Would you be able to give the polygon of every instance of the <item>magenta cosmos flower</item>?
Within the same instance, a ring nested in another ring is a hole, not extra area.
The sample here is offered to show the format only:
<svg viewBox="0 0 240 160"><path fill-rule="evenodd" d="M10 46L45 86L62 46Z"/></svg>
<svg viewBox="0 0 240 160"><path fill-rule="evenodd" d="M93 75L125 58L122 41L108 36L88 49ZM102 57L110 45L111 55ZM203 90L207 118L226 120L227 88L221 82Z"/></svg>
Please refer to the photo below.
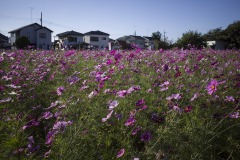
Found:
<svg viewBox="0 0 240 160"><path fill-rule="evenodd" d="M130 116L126 122L125 121L125 126L133 126L136 121L134 116L132 115L130 115Z"/></svg>
<svg viewBox="0 0 240 160"><path fill-rule="evenodd" d="M123 156L125 152L125 149L123 147L117 154L117 158L119 158Z"/></svg>
<svg viewBox="0 0 240 160"><path fill-rule="evenodd" d="M58 87L57 90L57 95L60 95L58 96L62 95L63 91L65 90L64 86L60 86L62 87Z"/></svg>
<svg viewBox="0 0 240 160"><path fill-rule="evenodd" d="M216 81L218 80L212 79L211 82L209 82L206 88L206 89L209 95L210 94L211 95L217 91L217 86L220 84Z"/></svg>
<svg viewBox="0 0 240 160"><path fill-rule="evenodd" d="M149 131L147 131L141 134L141 141L146 142L150 141L152 137L151 132Z"/></svg>

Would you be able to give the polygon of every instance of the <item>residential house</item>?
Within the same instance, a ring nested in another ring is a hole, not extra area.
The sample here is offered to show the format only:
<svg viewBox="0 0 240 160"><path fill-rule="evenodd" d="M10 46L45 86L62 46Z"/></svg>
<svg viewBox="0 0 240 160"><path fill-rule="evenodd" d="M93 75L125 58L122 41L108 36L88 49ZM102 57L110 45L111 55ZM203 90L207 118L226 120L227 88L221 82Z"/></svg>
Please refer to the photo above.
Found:
<svg viewBox="0 0 240 160"><path fill-rule="evenodd" d="M0 33L0 48L7 48L8 44L8 37Z"/></svg>
<svg viewBox="0 0 240 160"><path fill-rule="evenodd" d="M226 42L217 40L213 40L215 41L207 41L207 46L213 48L211 49L221 50L225 49L226 45Z"/></svg>
<svg viewBox="0 0 240 160"><path fill-rule="evenodd" d="M43 49L50 49L51 47L51 35L53 31L46 27L42 26L37 23L32 23L34 24L27 25L11 31L9 32L11 35L9 41L10 44L11 42L11 46L15 46L15 43L16 39L20 38L20 37L24 36L28 38L30 42L30 45L36 48Z"/></svg>
<svg viewBox="0 0 240 160"><path fill-rule="evenodd" d="M90 48L99 49L101 49L108 48L109 38L109 34L107 33L102 32L98 30L96 31L91 31L84 34L84 42L90 44Z"/></svg>
<svg viewBox="0 0 240 160"><path fill-rule="evenodd" d="M57 34L58 35L55 35L59 37L59 41L61 46L59 47L63 48L64 47L66 49L74 48L75 49L80 48L80 45L84 42L83 39L84 35L83 34L72 30L73 31L69 31Z"/></svg>
<svg viewBox="0 0 240 160"><path fill-rule="evenodd" d="M121 48L120 43L116 40L112 40L114 39L109 38L109 48L108 46L109 50L116 50Z"/></svg>
<svg viewBox="0 0 240 160"><path fill-rule="evenodd" d="M154 39L151 37L143 36L144 39L145 37L145 47L150 50L153 50L154 48Z"/></svg>
<svg viewBox="0 0 240 160"><path fill-rule="evenodd" d="M131 39L130 37L129 42L141 49L145 49L145 43L146 39L140 36L138 36L130 35Z"/></svg>
<svg viewBox="0 0 240 160"><path fill-rule="evenodd" d="M129 46L134 46L134 45L139 48L144 49L145 49L146 45L145 46L146 39L140 36L130 35L128 36L126 36L118 38L117 41L119 42L123 49L126 49L126 47L129 48Z"/></svg>

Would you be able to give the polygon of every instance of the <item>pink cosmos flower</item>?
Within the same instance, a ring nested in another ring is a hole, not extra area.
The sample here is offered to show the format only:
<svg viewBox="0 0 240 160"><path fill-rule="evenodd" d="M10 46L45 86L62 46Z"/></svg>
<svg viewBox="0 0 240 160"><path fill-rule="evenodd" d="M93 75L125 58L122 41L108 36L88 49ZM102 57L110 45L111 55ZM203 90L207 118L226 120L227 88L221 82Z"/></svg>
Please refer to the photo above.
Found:
<svg viewBox="0 0 240 160"><path fill-rule="evenodd" d="M53 73L50 77L49 80L53 80L56 74L56 71L54 72Z"/></svg>
<svg viewBox="0 0 240 160"><path fill-rule="evenodd" d="M233 101L234 103L235 99L234 100L233 96L226 96L226 99L224 100L231 102L229 101Z"/></svg>
<svg viewBox="0 0 240 160"><path fill-rule="evenodd" d="M141 134L141 141L146 142L150 141L152 138L151 132L149 131L147 131Z"/></svg>
<svg viewBox="0 0 240 160"><path fill-rule="evenodd" d="M135 116L131 115L130 116L126 122L125 121L125 126L133 126L136 121L135 118Z"/></svg>
<svg viewBox="0 0 240 160"><path fill-rule="evenodd" d="M169 100L176 99L177 100L181 98L181 95L179 94L173 94L165 99Z"/></svg>
<svg viewBox="0 0 240 160"><path fill-rule="evenodd" d="M93 91L87 96L90 98L91 98L99 93L96 92L98 91Z"/></svg>
<svg viewBox="0 0 240 160"><path fill-rule="evenodd" d="M63 91L65 90L64 86L60 86L62 87L58 87L57 90L57 95L60 95L58 96L62 95Z"/></svg>
<svg viewBox="0 0 240 160"><path fill-rule="evenodd" d="M218 80L212 79L211 82L209 82L206 88L207 91L209 95L211 95L217 91L217 86L220 84L216 81Z"/></svg>
<svg viewBox="0 0 240 160"><path fill-rule="evenodd" d="M23 130L24 130L33 126L37 126L41 123L36 119L32 119L32 120L27 123L27 124L23 126Z"/></svg>
<svg viewBox="0 0 240 160"><path fill-rule="evenodd" d="M117 154L117 158L119 158L123 156L125 152L125 149L123 147Z"/></svg>
<svg viewBox="0 0 240 160"><path fill-rule="evenodd" d="M29 136L31 137L28 137L29 142L27 146L29 154L30 153L32 153L38 150L39 150L40 146L38 145L34 147L34 141L33 136Z"/></svg>
<svg viewBox="0 0 240 160"><path fill-rule="evenodd" d="M192 101L198 97L199 95L199 93L195 93L193 97L192 97L190 101Z"/></svg>
<svg viewBox="0 0 240 160"><path fill-rule="evenodd" d="M110 89L105 89L103 93L106 93L110 92Z"/></svg>
<svg viewBox="0 0 240 160"><path fill-rule="evenodd" d="M139 125L138 127L134 128L131 133L132 135L136 135L138 132L139 130L140 132L141 128Z"/></svg>
<svg viewBox="0 0 240 160"><path fill-rule="evenodd" d="M56 130L52 130L50 131L49 131L47 135L45 144L47 145L51 145L54 138L57 132Z"/></svg>
<svg viewBox="0 0 240 160"><path fill-rule="evenodd" d="M0 91L3 91L4 89L4 87L2 86L0 86Z"/></svg>
<svg viewBox="0 0 240 160"><path fill-rule="evenodd" d="M59 121L55 123L53 127L53 130L63 131L66 127L67 126L72 124L74 122L70 121Z"/></svg>
<svg viewBox="0 0 240 160"><path fill-rule="evenodd" d="M178 106L176 105L172 107L173 109L174 110L181 114L182 113L182 109Z"/></svg>
<svg viewBox="0 0 240 160"><path fill-rule="evenodd" d="M191 112L192 110L192 106L187 106L184 110L185 113Z"/></svg>
<svg viewBox="0 0 240 160"><path fill-rule="evenodd" d="M114 108L118 106L119 102L116 100L114 100L110 102L109 105L109 110L113 110Z"/></svg>
<svg viewBox="0 0 240 160"><path fill-rule="evenodd" d="M234 112L230 114L229 117L232 118L236 119L240 117L239 114L239 112Z"/></svg>
<svg viewBox="0 0 240 160"><path fill-rule="evenodd" d="M112 109L108 114L106 118L102 118L102 122L106 122L112 115L113 111Z"/></svg>
<svg viewBox="0 0 240 160"><path fill-rule="evenodd" d="M10 97L0 100L0 103L9 102L13 99Z"/></svg>
<svg viewBox="0 0 240 160"><path fill-rule="evenodd" d="M0 61L1 63L4 59L4 57L2 56L0 56Z"/></svg>
<svg viewBox="0 0 240 160"><path fill-rule="evenodd" d="M45 152L44 156L45 158L49 157L49 156L51 152L51 148L49 151Z"/></svg>
<svg viewBox="0 0 240 160"><path fill-rule="evenodd" d="M136 102L136 106L141 106L145 104L145 103L144 99L141 99Z"/></svg>
<svg viewBox="0 0 240 160"><path fill-rule="evenodd" d="M127 95L127 91L125 90L121 90L123 91L118 91L117 93L118 97L125 97Z"/></svg>
<svg viewBox="0 0 240 160"><path fill-rule="evenodd" d="M44 113L42 117L42 118L47 119L49 119L54 116L53 115L51 112L48 111Z"/></svg>

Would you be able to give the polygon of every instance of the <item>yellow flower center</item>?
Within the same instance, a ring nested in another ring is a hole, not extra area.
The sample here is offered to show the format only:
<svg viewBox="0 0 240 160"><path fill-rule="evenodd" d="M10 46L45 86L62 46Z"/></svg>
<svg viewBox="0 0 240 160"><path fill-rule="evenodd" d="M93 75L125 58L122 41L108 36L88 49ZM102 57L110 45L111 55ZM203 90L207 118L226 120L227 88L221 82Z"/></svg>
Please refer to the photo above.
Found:
<svg viewBox="0 0 240 160"><path fill-rule="evenodd" d="M215 89L215 86L213 84L211 88L214 89Z"/></svg>

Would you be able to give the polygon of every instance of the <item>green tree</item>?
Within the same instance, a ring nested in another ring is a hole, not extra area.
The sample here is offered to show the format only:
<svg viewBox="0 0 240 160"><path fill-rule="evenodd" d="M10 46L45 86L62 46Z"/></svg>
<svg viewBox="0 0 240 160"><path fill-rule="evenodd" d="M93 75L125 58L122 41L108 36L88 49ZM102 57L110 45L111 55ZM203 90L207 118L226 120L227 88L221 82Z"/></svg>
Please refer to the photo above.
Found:
<svg viewBox="0 0 240 160"><path fill-rule="evenodd" d="M16 43L16 47L19 49L23 49L27 47L29 44L30 46L30 42L28 38L24 36L23 36L19 38L18 38L15 43Z"/></svg>
<svg viewBox="0 0 240 160"><path fill-rule="evenodd" d="M187 49L189 45L194 46L197 48L203 48L201 47L206 46L206 43L201 33L200 33L196 31L191 31L191 30L185 33L183 33L181 38L178 38L178 39L175 45L178 47Z"/></svg>
<svg viewBox="0 0 240 160"><path fill-rule="evenodd" d="M224 29L223 31L221 27L218 28L212 29L207 32L207 33L203 35L203 37L206 41L219 40L224 41L226 40L225 31Z"/></svg>
<svg viewBox="0 0 240 160"><path fill-rule="evenodd" d="M228 44L227 47L230 48L240 48L240 20L236 21L235 21L226 28L225 31L226 39L225 39Z"/></svg>
<svg viewBox="0 0 240 160"><path fill-rule="evenodd" d="M160 41L162 36L161 32L157 31L158 32L153 32L152 34L152 38L155 40Z"/></svg>
<svg viewBox="0 0 240 160"><path fill-rule="evenodd" d="M159 49L161 48L166 49L170 48L171 44L171 42L167 40L169 38L165 37L165 39L162 39L162 33L158 31L157 32L153 32L152 35L153 40L154 38L154 47L155 49Z"/></svg>

